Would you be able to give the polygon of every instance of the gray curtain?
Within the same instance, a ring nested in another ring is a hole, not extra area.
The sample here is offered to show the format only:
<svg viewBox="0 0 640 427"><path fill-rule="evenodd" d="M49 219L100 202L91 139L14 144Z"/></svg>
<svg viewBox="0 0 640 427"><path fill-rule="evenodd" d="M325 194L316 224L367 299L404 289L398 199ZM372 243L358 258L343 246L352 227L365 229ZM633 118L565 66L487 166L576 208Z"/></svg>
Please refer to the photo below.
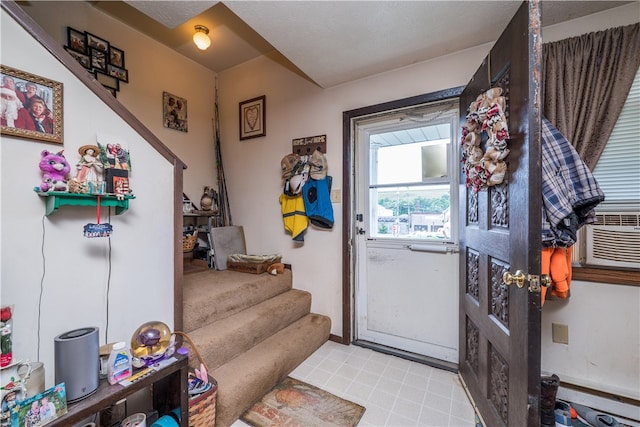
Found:
<svg viewBox="0 0 640 427"><path fill-rule="evenodd" d="M634 24L562 40L543 44L543 115L570 141L589 168L593 170L606 144L621 111L630 89L635 75L640 65L640 24Z"/></svg>

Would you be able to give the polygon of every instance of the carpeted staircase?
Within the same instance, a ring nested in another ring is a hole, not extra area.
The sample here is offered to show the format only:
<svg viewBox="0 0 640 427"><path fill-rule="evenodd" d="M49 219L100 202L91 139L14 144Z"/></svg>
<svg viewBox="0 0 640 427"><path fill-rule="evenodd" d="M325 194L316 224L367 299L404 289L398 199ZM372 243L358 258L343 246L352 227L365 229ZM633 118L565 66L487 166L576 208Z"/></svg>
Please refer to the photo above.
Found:
<svg viewBox="0 0 640 427"><path fill-rule="evenodd" d="M330 331L330 319L326 316L310 313L311 296L308 292L292 289L292 270L285 269L284 273L276 276L265 273L258 275L227 270L221 271L210 270L184 275L184 330L194 342L210 370L210 374L218 383L216 426L229 426L247 409L284 378L328 339Z"/></svg>

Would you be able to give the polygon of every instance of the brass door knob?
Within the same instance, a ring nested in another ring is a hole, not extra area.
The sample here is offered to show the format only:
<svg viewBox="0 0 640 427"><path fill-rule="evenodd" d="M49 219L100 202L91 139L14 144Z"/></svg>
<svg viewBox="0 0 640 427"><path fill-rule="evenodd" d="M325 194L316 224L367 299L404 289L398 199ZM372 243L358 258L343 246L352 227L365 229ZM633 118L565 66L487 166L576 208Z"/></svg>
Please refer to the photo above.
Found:
<svg viewBox="0 0 640 427"><path fill-rule="evenodd" d="M524 286L525 280L525 275L522 271L518 270L515 274L511 274L513 273L507 271L503 275L503 281L507 286L511 285L515 283L516 284L518 288L522 288Z"/></svg>

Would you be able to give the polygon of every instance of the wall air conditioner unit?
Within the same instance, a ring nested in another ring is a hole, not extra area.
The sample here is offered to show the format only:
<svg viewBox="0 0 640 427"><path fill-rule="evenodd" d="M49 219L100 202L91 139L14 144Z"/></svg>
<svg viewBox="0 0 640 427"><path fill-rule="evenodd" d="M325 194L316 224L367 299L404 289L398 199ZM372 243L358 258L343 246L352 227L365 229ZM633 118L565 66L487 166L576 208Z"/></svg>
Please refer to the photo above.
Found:
<svg viewBox="0 0 640 427"><path fill-rule="evenodd" d="M634 268L640 269L640 213L601 213L596 215L597 222L584 227L585 231L584 250L580 260L582 264L598 266Z"/></svg>

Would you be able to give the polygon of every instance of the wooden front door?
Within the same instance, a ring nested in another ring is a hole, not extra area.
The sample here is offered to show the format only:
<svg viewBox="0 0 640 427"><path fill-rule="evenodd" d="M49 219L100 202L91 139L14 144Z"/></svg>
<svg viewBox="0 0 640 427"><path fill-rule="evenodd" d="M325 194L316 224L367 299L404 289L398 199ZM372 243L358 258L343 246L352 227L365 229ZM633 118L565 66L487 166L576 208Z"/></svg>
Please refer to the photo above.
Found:
<svg viewBox="0 0 640 427"><path fill-rule="evenodd" d="M460 317L459 370L486 426L539 426L540 360L540 292L536 291L537 277L540 273L541 225L540 138L540 73L541 69L540 2L532 1L523 4L462 93L460 101L461 126L465 120L468 106L490 88L501 87L506 101L505 114L509 130L507 173L502 184L478 190L465 186L466 176L462 170L460 193ZM518 269L525 275L519 286L515 283L509 286L503 280L504 272L515 274ZM482 150L488 149L483 141Z"/></svg>

